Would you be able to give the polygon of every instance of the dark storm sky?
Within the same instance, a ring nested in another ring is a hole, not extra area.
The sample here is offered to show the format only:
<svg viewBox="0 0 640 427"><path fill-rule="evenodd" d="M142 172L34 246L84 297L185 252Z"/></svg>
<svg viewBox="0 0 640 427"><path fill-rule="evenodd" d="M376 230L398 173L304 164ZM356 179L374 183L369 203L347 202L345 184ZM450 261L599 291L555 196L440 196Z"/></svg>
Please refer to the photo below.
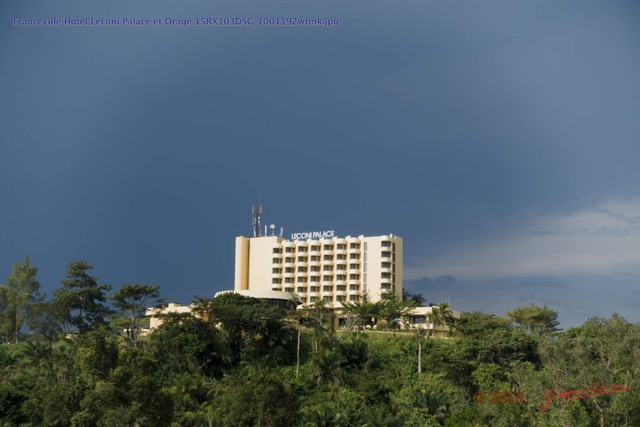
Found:
<svg viewBox="0 0 640 427"><path fill-rule="evenodd" d="M261 198L265 222L293 231L335 229L338 235L398 234L404 238L405 287L436 303L447 297L454 308L498 313L531 302L559 309L564 327L580 324L585 318L619 312L629 320L640 321L640 25L640 4L631 0L358 2L354 1L110 1L98 5L83 1L33 1L0 5L0 278L10 274L12 264L27 255L38 268L43 290L49 293L59 285L68 263L81 258L95 265L94 274L116 288L125 283L159 284L166 298L187 304L194 295L205 296L233 287L234 236L251 232L250 206ZM14 19L50 18L107 18L285 17L338 19L338 27L15 27Z"/></svg>

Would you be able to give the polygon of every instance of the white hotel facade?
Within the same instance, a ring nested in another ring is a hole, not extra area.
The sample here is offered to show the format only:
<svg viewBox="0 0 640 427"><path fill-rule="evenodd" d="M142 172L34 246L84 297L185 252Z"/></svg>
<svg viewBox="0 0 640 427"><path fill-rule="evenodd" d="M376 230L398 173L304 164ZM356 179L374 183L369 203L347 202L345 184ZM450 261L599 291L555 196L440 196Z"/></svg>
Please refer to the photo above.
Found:
<svg viewBox="0 0 640 427"><path fill-rule="evenodd" d="M357 302L365 291L373 301L378 301L383 292L394 292L401 296L403 287L402 238L391 234L379 236L357 236L335 237L333 231L307 233L293 233L291 241L278 235L250 237L240 236L235 239L235 278L234 291L247 295L268 291L273 292L296 293L301 299L303 304L311 304L322 299L331 308L340 308L345 301Z"/></svg>

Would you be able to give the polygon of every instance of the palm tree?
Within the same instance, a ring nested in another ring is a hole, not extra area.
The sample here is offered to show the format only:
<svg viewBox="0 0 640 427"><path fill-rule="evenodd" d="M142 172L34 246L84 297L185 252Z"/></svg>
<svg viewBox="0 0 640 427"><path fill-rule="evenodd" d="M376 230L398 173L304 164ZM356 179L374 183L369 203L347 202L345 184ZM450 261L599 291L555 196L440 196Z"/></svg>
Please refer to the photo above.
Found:
<svg viewBox="0 0 640 427"><path fill-rule="evenodd" d="M432 311L429 317L433 326L432 333L435 334L435 328L439 326L443 325L449 328L454 324L455 320L453 312L448 303L444 303L432 307Z"/></svg>

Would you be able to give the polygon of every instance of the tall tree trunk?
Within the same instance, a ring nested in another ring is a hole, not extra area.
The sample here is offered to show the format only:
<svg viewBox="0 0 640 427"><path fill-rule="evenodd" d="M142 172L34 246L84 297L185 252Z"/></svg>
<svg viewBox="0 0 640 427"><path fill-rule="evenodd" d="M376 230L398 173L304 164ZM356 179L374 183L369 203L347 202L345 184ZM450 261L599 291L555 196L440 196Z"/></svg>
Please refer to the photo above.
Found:
<svg viewBox="0 0 640 427"><path fill-rule="evenodd" d="M422 335L420 331L420 329L418 329L418 374L420 375L422 372L422 362L421 358L422 354Z"/></svg>
<svg viewBox="0 0 640 427"><path fill-rule="evenodd" d="M301 334L300 325L298 325L297 342L297 353L296 372L296 379L298 376L300 361L300 338Z"/></svg>
<svg viewBox="0 0 640 427"><path fill-rule="evenodd" d="M15 312L15 343L16 345L19 341L20 326L19 315L19 308L16 307Z"/></svg>

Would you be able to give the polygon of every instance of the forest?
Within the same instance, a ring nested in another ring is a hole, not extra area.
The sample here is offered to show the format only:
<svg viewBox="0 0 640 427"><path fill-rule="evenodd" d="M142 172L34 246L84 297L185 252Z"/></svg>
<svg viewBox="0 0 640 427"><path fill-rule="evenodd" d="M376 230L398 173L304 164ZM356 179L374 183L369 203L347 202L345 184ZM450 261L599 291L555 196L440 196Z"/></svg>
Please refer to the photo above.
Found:
<svg viewBox="0 0 640 427"><path fill-rule="evenodd" d="M288 311L258 300L231 293L215 298L195 298L191 314L166 314L160 327L145 335L145 308L164 304L158 285L126 284L115 290L90 274L93 266L83 261L73 261L52 296L41 295L36 268L28 258L16 263L0 290L0 426L349 426L640 426L640 327L613 313L610 318L591 318L580 326L560 331L557 311L532 304L507 311L503 317L477 311L462 313L460 320L452 318L446 305L439 305L431 322L448 324L450 336L436 337L423 330L405 330L399 321L411 307L423 301L420 295L405 295L404 299L389 297L375 303L366 298L345 308L346 323L337 324L335 313L319 303L304 310Z"/></svg>

